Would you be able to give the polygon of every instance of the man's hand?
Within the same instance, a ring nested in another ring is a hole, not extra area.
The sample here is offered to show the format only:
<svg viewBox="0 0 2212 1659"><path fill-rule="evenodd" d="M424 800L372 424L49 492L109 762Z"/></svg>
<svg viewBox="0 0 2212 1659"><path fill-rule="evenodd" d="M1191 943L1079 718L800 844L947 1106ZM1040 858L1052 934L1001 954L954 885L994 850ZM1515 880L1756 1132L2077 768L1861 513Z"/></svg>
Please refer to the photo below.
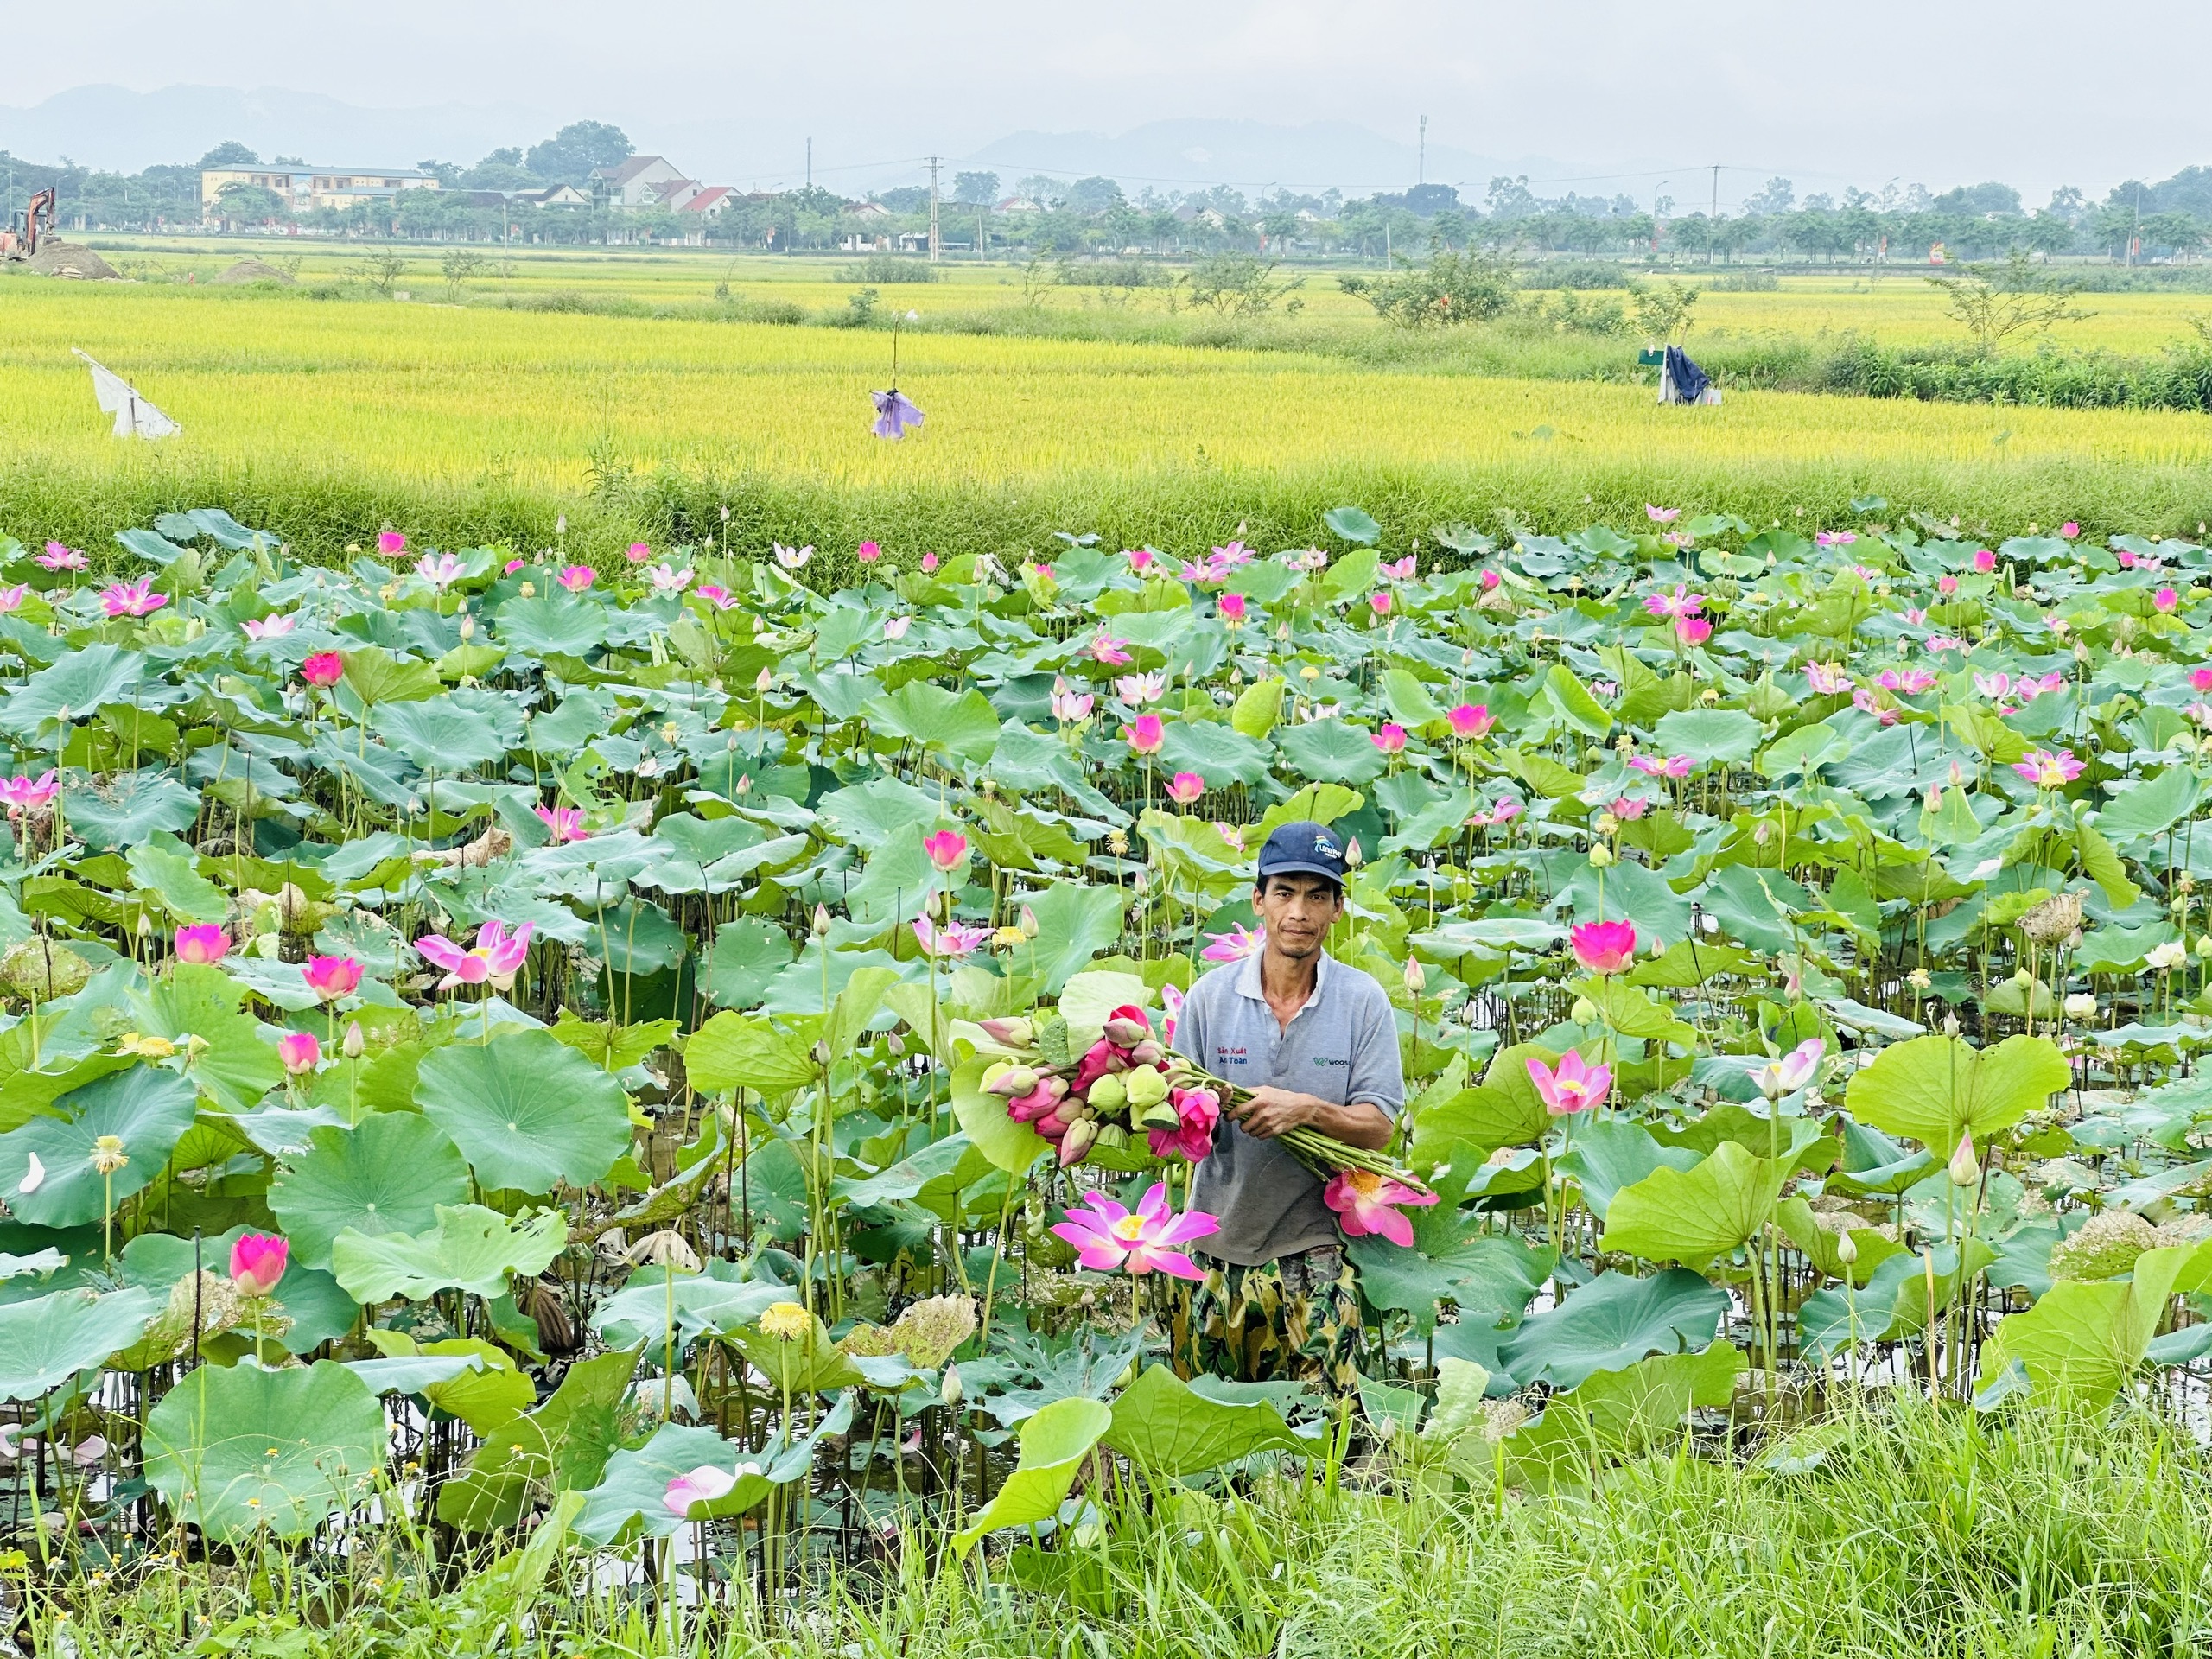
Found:
<svg viewBox="0 0 2212 1659"><path fill-rule="evenodd" d="M1274 1086L1265 1086L1252 1091L1249 1100L1231 1111L1246 1133L1258 1139L1272 1139L1287 1130L1313 1123L1327 1104L1317 1096Z"/></svg>

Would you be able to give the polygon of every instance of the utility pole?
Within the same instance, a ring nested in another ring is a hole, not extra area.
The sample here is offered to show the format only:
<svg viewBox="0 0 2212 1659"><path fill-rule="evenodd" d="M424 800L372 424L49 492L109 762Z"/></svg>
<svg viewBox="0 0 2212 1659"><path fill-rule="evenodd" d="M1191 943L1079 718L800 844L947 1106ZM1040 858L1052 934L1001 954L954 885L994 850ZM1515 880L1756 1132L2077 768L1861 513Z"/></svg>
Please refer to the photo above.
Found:
<svg viewBox="0 0 2212 1659"><path fill-rule="evenodd" d="M1428 119L1425 113L1419 117L1419 145L1417 154L1417 187L1425 183L1425 162L1426 132Z"/></svg>
<svg viewBox="0 0 2212 1659"><path fill-rule="evenodd" d="M1721 169L1719 164L1714 164L1711 169L1713 176L1712 188L1712 197L1709 218L1718 219L1718 194L1719 175Z"/></svg>
<svg viewBox="0 0 2212 1659"><path fill-rule="evenodd" d="M810 194L811 187L811 138L810 134L805 140L805 181L806 188Z"/></svg>
<svg viewBox="0 0 2212 1659"><path fill-rule="evenodd" d="M940 246L939 225L939 169L942 158L933 155L926 158L931 175L930 194L929 261L933 264L938 261Z"/></svg>

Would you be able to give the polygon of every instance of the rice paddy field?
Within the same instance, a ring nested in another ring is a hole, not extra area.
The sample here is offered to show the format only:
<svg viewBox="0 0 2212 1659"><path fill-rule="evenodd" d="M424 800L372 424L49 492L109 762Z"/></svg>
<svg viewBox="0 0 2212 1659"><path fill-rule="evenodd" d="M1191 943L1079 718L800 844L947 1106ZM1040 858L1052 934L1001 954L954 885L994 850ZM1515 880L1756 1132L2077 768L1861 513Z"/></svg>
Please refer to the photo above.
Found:
<svg viewBox="0 0 2212 1659"><path fill-rule="evenodd" d="M389 527L544 543L564 518L581 551L702 531L733 505L740 533L828 541L877 534L1018 550L1068 526L1136 542L1191 523L1302 542L1327 506L1354 498L1417 534L1440 519L1569 525L1674 497L1766 523L1808 512L1834 517L1867 494L2003 532L2064 519L2186 532L2212 512L2212 429L2199 415L2159 410L2074 410L1735 391L1721 409L1660 409L1638 385L1517 377L1478 358L1373 361L1325 350L1200 347L1162 339L906 331L899 379L929 416L920 433L895 446L870 437L868 391L890 381L887 331L716 321L713 293L793 301L817 319L849 309L841 264L683 251L530 251L467 283L454 304L429 250L415 250L407 302L375 297L344 276L359 250L213 243L106 251L139 281L96 284L0 279L0 364L11 393L0 410L0 525L21 537L100 538L103 525L218 500L328 550ZM1774 292L1707 294L1697 340L1875 330L1884 338L1940 338L1948 325L1925 283L1796 278ZM2190 295L2099 295L2069 340L2142 350L2186 333ZM73 346L110 364L184 425L181 438L124 449L109 434ZM1017 270L951 265L944 282L885 288L880 305L922 314L1027 306ZM1310 329L1389 345L1364 307L1317 273L1274 337ZM215 287L213 276L241 253L299 259L299 289ZM633 315L517 309L500 302L565 294L666 307ZM1573 341L1581 353L1632 364L1634 340ZM1053 289L1039 307L1080 311L1090 291Z"/></svg>

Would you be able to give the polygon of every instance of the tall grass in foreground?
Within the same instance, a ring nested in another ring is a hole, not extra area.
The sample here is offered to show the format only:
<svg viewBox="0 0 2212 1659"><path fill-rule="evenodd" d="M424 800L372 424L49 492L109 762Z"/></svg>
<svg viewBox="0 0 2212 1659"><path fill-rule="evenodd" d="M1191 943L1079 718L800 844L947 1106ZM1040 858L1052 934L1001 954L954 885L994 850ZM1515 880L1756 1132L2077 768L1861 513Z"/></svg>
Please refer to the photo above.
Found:
<svg viewBox="0 0 2212 1659"><path fill-rule="evenodd" d="M333 1554L276 1554L177 1573L144 1564L34 1591L29 1611L41 1653L137 1656L188 1652L278 1656L554 1655L847 1656L1125 1656L1226 1659L1230 1656L1572 1656L1573 1659L1767 1659L1770 1656L2010 1659L2200 1655L2212 1638L2212 1503L2202 1453L2166 1422L2139 1412L2106 1421L2025 1414L1999 1421L1901 1397L1892 1405L1853 1409L1817 1432L1826 1453L1794 1473L1688 1442L1605 1474L1586 1491L1525 1496L1454 1478L1416 1445L1341 1471L1286 1471L1206 1491L1103 1490L1104 1525L1031 1544L998 1537L963 1566L929 1537L888 1537L875 1564L814 1577L773 1607L745 1587L715 1584L698 1606L688 1567L655 1586L608 1557L556 1560L534 1592L529 1573L431 1562L419 1537L362 1540L349 1565Z"/></svg>

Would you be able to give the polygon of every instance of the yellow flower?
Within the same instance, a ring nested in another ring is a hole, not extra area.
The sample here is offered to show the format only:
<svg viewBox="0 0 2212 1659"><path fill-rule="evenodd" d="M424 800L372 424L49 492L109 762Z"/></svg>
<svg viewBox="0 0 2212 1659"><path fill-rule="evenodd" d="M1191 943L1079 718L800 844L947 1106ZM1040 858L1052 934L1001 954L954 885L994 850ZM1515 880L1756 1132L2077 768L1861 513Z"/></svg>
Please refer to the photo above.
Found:
<svg viewBox="0 0 2212 1659"><path fill-rule="evenodd" d="M96 1172L105 1176L111 1175L125 1166L129 1161L122 1138L112 1135L106 1135L97 1138L91 1154L91 1160Z"/></svg>
<svg viewBox="0 0 2212 1659"><path fill-rule="evenodd" d="M798 1302L785 1300L772 1305L761 1314L759 1323L763 1333L779 1340L792 1341L811 1335L814 1325L813 1315Z"/></svg>
<svg viewBox="0 0 2212 1659"><path fill-rule="evenodd" d="M157 1035L143 1035L134 1030L124 1033L118 1040L118 1054L124 1056L139 1056L152 1059L169 1058L177 1052L175 1044L169 1039Z"/></svg>

